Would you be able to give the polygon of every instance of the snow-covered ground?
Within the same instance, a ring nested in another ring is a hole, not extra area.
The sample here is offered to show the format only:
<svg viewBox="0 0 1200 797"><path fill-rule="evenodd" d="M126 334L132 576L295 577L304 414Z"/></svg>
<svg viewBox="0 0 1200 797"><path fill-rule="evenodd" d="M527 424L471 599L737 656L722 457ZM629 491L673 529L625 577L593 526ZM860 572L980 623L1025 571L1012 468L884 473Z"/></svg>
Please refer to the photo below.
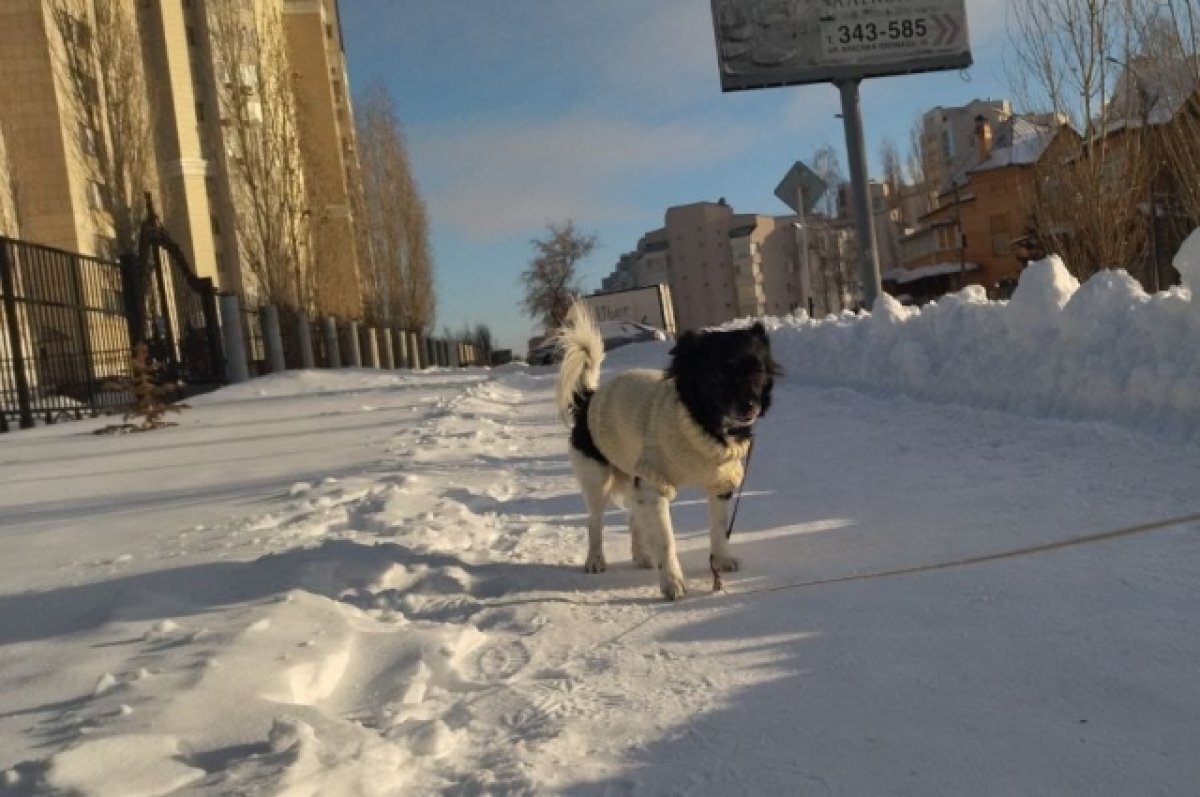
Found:
<svg viewBox="0 0 1200 797"><path fill-rule="evenodd" d="M8 434L0 438L0 794L156 795L679 794L1186 794L1200 784L1200 503L1199 312L1186 289L1147 298L1110 273L1077 290L1051 262L1033 268L1007 307L965 293L917 313L885 304L872 317L772 322L774 344L787 372L760 430L733 541L744 567L712 595L702 496L685 492L673 509L691 594L675 605L661 602L653 574L632 568L620 512L611 512L607 574L583 575L584 518L551 404L553 368L380 373L376 371L290 372L199 397L171 430L118 437L92 436L101 419ZM664 363L668 344L648 342L612 351L609 369Z"/></svg>

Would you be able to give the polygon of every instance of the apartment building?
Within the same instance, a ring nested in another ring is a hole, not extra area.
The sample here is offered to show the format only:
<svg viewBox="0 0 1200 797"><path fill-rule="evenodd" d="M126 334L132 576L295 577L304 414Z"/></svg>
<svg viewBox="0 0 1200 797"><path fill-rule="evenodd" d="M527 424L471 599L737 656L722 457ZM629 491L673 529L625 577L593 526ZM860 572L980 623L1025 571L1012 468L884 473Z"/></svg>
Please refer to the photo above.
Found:
<svg viewBox="0 0 1200 797"><path fill-rule="evenodd" d="M55 29L48 5L42 0L12 0L0 4L0 118L3 122L14 203L22 224L22 234L42 243L88 253L95 253L97 228L89 211L89 186L86 173L74 151L77 122L61 93L55 74L56 60L61 58L63 44Z"/></svg>
<svg viewBox="0 0 1200 797"><path fill-rule="evenodd" d="M740 317L789 314L799 309L820 315L850 307L862 290L853 274L855 250L850 224L813 214L801 224L796 217L736 212L723 200L670 207L664 213L665 226L642 235L636 249L621 256L613 272L602 280L601 291L617 291L663 283L669 286L679 330L696 329L721 324Z"/></svg>
<svg viewBox="0 0 1200 797"><path fill-rule="evenodd" d="M211 11L215 0L143 0L136 4L136 46L140 48L150 103L154 173L147 186L167 230L178 241L199 275L213 278L219 287L254 299L254 280L246 269L237 236L238 217L228 142L228 121L222 118L221 92L234 80L251 94L257 86L254 64L223 65L212 42ZM0 5L0 106L23 238L85 254L111 255L111 229L97 210L95 171L89 167L90 136L109 134L103 130L80 135L81 119L62 76L65 53L90 34L92 4L79 0L8 0ZM299 148L308 207L299 223L309 225L321 310L349 317L360 316L359 280L350 199L357 171L349 97L336 0L254 0L243 7L250 24L266 9L282 11L289 67L296 91L297 134L292 146ZM73 24L64 27L54 9L70 8Z"/></svg>
<svg viewBox="0 0 1200 797"><path fill-rule="evenodd" d="M959 174L975 160L977 118L982 117L994 131L1013 114L1009 100L978 99L962 106L936 106L922 115L920 142L926 184L933 191L938 191L954 176Z"/></svg>
<svg viewBox="0 0 1200 797"><path fill-rule="evenodd" d="M351 100L337 0L284 0L283 8L288 57L296 83L299 142L303 155L317 271L316 292L325 311L344 317L361 317L362 309L360 273L357 255L352 199L359 178Z"/></svg>
<svg viewBox="0 0 1200 797"><path fill-rule="evenodd" d="M19 235L19 230L15 198L15 186L13 182L7 147L3 121L0 119L0 236L15 237Z"/></svg>

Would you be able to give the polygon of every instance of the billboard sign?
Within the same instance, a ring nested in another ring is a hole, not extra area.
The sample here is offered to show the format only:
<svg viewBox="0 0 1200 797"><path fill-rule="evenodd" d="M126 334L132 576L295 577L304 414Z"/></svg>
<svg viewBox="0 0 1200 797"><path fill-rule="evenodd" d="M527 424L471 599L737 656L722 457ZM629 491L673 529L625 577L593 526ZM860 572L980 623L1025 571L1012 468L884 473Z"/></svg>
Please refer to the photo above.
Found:
<svg viewBox="0 0 1200 797"><path fill-rule="evenodd" d="M662 330L669 335L673 335L675 331L675 319L668 286L663 283L646 287L592 295L583 297L583 301L591 310L597 322L601 323L614 322L623 322L647 325Z"/></svg>
<svg viewBox="0 0 1200 797"><path fill-rule="evenodd" d="M775 189L775 196L798 215L804 216L810 214L827 189L825 181L802 162L796 161ZM803 206L801 206L800 197L803 197Z"/></svg>
<svg viewBox="0 0 1200 797"><path fill-rule="evenodd" d="M726 91L847 80L929 71L966 68L972 64L964 0L711 0L722 90Z"/></svg>

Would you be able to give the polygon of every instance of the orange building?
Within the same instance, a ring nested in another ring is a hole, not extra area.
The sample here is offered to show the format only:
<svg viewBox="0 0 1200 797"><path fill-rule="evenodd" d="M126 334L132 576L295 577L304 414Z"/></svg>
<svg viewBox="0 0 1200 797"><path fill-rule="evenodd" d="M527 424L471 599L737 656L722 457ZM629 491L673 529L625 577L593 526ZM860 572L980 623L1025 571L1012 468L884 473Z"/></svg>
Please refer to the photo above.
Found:
<svg viewBox="0 0 1200 797"><path fill-rule="evenodd" d="M1047 154L1078 142L1078 136L1057 118L1015 115L1003 120L996 128L984 117L977 118L976 147L968 166L950 178L937 195L934 208L920 219L918 228L901 238L901 267L882 274L885 291L918 305L970 284L984 285L993 295L1004 295L1005 289L1018 274L1030 255L1020 244L1030 231L1037 165Z"/></svg>

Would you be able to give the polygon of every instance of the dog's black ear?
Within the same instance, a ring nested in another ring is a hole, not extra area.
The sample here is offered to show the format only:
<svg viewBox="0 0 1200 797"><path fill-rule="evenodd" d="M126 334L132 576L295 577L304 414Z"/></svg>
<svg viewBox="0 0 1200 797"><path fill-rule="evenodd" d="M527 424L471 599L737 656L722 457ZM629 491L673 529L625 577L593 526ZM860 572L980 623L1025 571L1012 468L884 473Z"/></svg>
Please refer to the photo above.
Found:
<svg viewBox="0 0 1200 797"><path fill-rule="evenodd" d="M756 321L750 329L751 332L760 338L765 341L769 340L766 330L761 321Z"/></svg>

